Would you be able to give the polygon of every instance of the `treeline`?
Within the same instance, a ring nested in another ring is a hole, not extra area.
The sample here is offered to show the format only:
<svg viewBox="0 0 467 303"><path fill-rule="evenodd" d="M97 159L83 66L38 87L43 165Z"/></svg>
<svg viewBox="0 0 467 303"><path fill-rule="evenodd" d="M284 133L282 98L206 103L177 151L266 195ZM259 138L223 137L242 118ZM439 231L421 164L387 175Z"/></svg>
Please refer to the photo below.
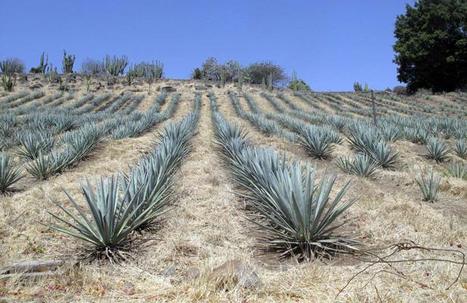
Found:
<svg viewBox="0 0 467 303"><path fill-rule="evenodd" d="M214 81L221 85L228 83L238 83L241 87L242 83L261 85L265 88L270 89L286 86L294 90L310 90L309 86L294 73L290 80L283 67L268 61L262 61L243 66L238 61L232 60L222 63L211 57L204 61L201 66L196 68L192 71L191 78L199 80ZM142 62L131 65L127 56L113 56L107 55L102 59L85 59L82 63L78 73L84 76L88 83L92 77L105 77L109 85L114 84L118 76L124 76L128 85L133 84L135 79L142 79L150 83L158 79L162 79L164 75L164 66L160 61ZM25 74L26 68L23 62L17 58L8 58L0 62L0 70L2 74L1 84L6 91L12 91L18 75ZM29 70L29 73L44 74L49 82L62 83L62 79L56 66L50 63L46 53L42 53L39 59L39 64ZM67 75L76 73L75 66L75 56L64 51L62 62L62 74Z"/></svg>

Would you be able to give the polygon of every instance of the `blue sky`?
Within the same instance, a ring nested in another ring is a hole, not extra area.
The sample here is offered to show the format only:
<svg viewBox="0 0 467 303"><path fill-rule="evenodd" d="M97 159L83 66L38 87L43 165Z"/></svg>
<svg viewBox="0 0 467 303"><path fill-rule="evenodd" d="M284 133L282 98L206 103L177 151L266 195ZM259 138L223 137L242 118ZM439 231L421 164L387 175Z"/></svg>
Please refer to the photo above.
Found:
<svg viewBox="0 0 467 303"><path fill-rule="evenodd" d="M262 60L270 60L284 67L289 74L294 70L316 90L351 90L354 81L367 82L372 88L381 89L397 85L396 66L392 62L394 55L392 48L394 42L393 31L396 16L404 12L406 4L414 1L390 0L385 1L365 0L352 1L326 0L319 1L251 0L225 1L219 0L177 1L137 1L99 1L83 0L79 1L49 0L38 1L12 0L1 0L0 58L18 57L24 61L28 68L37 64L42 51L48 52L50 62L60 67L63 48L77 56L76 67L86 58L101 58L108 54L127 55L131 62L159 60L164 63L166 76L170 78L187 78L193 68L200 65L205 58L212 56L222 61L234 58L244 64Z"/></svg>

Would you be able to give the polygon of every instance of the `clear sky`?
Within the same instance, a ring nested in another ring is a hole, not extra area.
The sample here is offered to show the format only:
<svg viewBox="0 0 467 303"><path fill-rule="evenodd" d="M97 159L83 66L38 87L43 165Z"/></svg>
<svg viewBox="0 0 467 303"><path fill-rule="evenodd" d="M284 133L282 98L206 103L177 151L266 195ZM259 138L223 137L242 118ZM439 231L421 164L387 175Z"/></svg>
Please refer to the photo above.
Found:
<svg viewBox="0 0 467 303"><path fill-rule="evenodd" d="M89 0L72 1L60 0L1 0L0 19L0 58L18 57L24 61L28 68L37 64L42 51L47 52L52 63L60 68L63 49L78 56L75 68L86 58L101 58L108 54L127 55L131 62L158 60L164 62L166 78L187 78L193 68L200 65L205 58L212 56L221 61L235 59L244 64L262 60L269 60L284 67L289 74L294 70L316 90L351 90L354 81L367 82L372 88L381 89L397 85L396 66L392 62L394 55L392 48L394 41L393 31L396 16L404 12L406 4L415 1L391 0L323 0L319 1L253 0L224 1L220 0L164 0L135 0L131 1Z"/></svg>

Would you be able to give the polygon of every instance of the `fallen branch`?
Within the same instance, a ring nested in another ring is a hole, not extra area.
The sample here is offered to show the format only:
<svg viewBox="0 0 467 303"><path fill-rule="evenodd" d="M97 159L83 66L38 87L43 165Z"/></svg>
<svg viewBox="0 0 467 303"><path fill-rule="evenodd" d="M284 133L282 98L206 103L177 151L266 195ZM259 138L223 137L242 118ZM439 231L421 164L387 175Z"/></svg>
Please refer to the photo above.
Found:
<svg viewBox="0 0 467 303"><path fill-rule="evenodd" d="M465 253L459 250L427 247L419 245L412 241L408 241L389 245L385 247L373 248L366 250L361 250L351 256L359 261L364 262L369 264L352 276L343 287L339 291L336 296L336 298L359 276L374 266L380 264L388 265L393 271L381 270L376 272L369 281L370 281L380 273L389 273L408 280L425 288L433 289L424 283L411 279L401 271L395 268L392 264L404 263L425 262L429 261L436 262L442 262L460 265L459 271L455 279L445 290L448 290L459 281L466 264ZM454 253L462 256L462 261L453 260L444 258L427 258L405 259L389 259L402 251L419 250L430 252L435 252ZM390 250L390 252L382 256L377 254L388 250Z"/></svg>

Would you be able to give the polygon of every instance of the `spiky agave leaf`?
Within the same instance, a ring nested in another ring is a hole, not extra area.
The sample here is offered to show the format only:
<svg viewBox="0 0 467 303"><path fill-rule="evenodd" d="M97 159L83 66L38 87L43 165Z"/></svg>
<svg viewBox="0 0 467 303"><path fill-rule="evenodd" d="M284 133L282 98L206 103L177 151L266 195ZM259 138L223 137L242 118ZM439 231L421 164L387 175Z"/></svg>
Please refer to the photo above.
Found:
<svg viewBox="0 0 467 303"><path fill-rule="evenodd" d="M10 156L4 153L0 153L0 193L4 194L12 190L12 186L23 177L19 168L13 167L13 163Z"/></svg>
<svg viewBox="0 0 467 303"><path fill-rule="evenodd" d="M448 158L449 149L446 143L440 140L435 138L432 138L427 142L426 147L427 152L426 156L428 159L432 159L436 161L437 162L442 162L446 161L449 157Z"/></svg>
<svg viewBox="0 0 467 303"><path fill-rule="evenodd" d="M467 145L466 140L462 139L455 141L454 150L455 152L460 158L465 159L467 158Z"/></svg>
<svg viewBox="0 0 467 303"><path fill-rule="evenodd" d="M463 162L459 161L451 163L448 167L447 172L447 174L450 176L457 178L463 179L467 179L467 170L466 166Z"/></svg>
<svg viewBox="0 0 467 303"><path fill-rule="evenodd" d="M416 181L422 193L424 202L425 201L432 202L436 201L438 194L439 188L441 181L441 177L437 175L432 171L434 170L431 170L427 173L422 172L416 177Z"/></svg>
<svg viewBox="0 0 467 303"><path fill-rule="evenodd" d="M337 166L347 173L352 174L363 177L373 177L375 173L378 166L372 158L366 154L357 154L353 159L342 157L337 159L336 164Z"/></svg>

